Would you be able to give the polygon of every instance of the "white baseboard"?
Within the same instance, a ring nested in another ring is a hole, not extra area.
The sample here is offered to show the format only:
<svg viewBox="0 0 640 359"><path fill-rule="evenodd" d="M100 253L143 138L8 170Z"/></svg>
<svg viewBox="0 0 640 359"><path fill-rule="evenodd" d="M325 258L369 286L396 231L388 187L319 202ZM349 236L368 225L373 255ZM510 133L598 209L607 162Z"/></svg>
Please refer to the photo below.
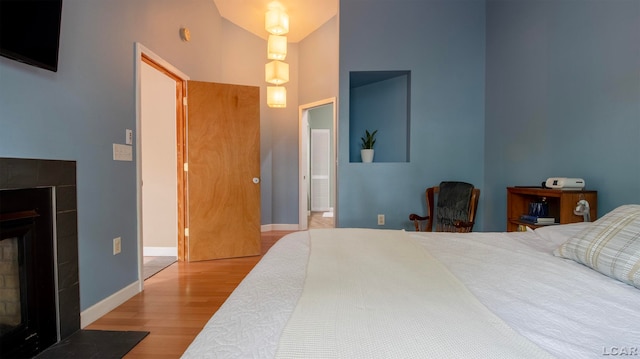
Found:
<svg viewBox="0 0 640 359"><path fill-rule="evenodd" d="M143 249L143 256L170 256L177 257L178 253L177 251L177 247L149 247L145 246Z"/></svg>
<svg viewBox="0 0 640 359"><path fill-rule="evenodd" d="M280 230L283 231L296 231L300 229L298 224L268 224L266 225L261 225L261 232L276 231Z"/></svg>
<svg viewBox="0 0 640 359"><path fill-rule="evenodd" d="M140 292L140 282L136 281L119 291L101 301L80 313L81 317L81 328L84 328L125 302Z"/></svg>

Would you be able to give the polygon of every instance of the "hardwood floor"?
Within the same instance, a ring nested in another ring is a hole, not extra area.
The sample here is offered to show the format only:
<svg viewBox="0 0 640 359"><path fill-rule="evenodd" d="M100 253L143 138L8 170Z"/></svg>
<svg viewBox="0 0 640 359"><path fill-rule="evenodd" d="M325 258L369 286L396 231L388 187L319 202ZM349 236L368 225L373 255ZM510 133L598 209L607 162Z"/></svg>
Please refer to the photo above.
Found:
<svg viewBox="0 0 640 359"><path fill-rule="evenodd" d="M128 359L145 358L179 358L209 319L225 301L230 294L261 258L261 256L187 263L177 262L145 281L144 290L84 329L119 330L131 330L150 331L149 335L124 357ZM262 232L262 255L281 237L291 232L285 231Z"/></svg>
<svg viewBox="0 0 640 359"><path fill-rule="evenodd" d="M308 229L317 228L335 228L335 223L333 216L329 217L324 216L324 212L312 212L308 217Z"/></svg>

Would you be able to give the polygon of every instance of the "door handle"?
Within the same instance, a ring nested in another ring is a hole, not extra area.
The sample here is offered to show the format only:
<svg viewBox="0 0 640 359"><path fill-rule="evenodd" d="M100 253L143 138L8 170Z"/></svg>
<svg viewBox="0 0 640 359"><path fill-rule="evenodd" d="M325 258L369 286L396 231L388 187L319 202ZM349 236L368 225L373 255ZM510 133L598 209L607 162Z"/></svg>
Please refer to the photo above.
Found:
<svg viewBox="0 0 640 359"><path fill-rule="evenodd" d="M261 180L257 177L254 177L252 181L253 181L254 184L258 184L260 181Z"/></svg>

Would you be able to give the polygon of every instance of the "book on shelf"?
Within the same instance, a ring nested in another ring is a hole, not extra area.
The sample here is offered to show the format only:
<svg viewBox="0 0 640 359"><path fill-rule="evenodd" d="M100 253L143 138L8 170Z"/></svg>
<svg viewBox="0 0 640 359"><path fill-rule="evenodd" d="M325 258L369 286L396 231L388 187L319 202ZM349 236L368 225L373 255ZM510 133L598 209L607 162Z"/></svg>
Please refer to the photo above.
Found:
<svg viewBox="0 0 640 359"><path fill-rule="evenodd" d="M541 217L530 215L523 215L519 218L523 221L532 223L537 224L555 224L555 218L553 217Z"/></svg>

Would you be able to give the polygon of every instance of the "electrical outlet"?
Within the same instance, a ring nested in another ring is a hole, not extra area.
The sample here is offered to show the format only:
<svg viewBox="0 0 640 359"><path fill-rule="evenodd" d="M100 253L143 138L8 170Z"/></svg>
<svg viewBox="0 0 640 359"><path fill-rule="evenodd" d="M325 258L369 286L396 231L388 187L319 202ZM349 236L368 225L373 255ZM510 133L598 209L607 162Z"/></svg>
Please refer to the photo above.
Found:
<svg viewBox="0 0 640 359"><path fill-rule="evenodd" d="M126 134L125 143L128 145L132 145L133 143L133 131L130 129L126 129Z"/></svg>
<svg viewBox="0 0 640 359"><path fill-rule="evenodd" d="M385 215L383 214L378 214L377 217L377 224L380 225L384 225L385 223Z"/></svg>
<svg viewBox="0 0 640 359"><path fill-rule="evenodd" d="M117 255L117 254L121 253L121 237L118 237L113 239L113 255Z"/></svg>

